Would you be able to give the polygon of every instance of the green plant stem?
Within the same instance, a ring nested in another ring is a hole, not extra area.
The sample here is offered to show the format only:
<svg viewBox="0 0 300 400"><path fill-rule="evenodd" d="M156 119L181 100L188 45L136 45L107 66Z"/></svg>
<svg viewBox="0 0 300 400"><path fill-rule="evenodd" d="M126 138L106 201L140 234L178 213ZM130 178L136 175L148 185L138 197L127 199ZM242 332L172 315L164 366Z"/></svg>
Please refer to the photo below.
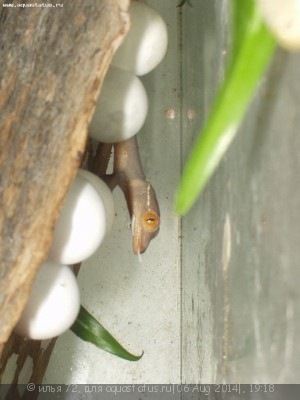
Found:
<svg viewBox="0 0 300 400"><path fill-rule="evenodd" d="M231 62L228 67L223 83L220 88L214 104L203 131L197 140L184 169L175 204L175 211L180 215L184 215L192 206L215 170L224 154L234 138L254 92L272 56L275 46L275 41L266 27L256 6L254 0L232 0L233 21L233 41Z"/></svg>

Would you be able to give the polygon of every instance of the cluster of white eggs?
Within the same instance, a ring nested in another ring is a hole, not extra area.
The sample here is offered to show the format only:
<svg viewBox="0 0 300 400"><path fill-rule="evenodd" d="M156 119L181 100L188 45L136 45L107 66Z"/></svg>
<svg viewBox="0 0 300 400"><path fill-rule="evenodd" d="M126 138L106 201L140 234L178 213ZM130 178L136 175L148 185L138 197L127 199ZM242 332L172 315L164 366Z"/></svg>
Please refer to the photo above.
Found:
<svg viewBox="0 0 300 400"><path fill-rule="evenodd" d="M90 136L94 139L106 143L118 142L128 139L136 134L140 130L144 123L148 112L148 100L146 91L141 81L138 77L146 74L153 70L160 62L166 54L168 38L166 24L158 13L151 8L140 2L132 1L130 8L130 12L131 26L129 32L124 41L116 53L113 59L102 88L101 96L96 106L96 110L90 126Z"/></svg>
<svg viewBox="0 0 300 400"><path fill-rule="evenodd" d="M41 267L35 279L29 299L15 328L17 334L34 339L41 340L56 337L68 329L74 322L80 310L80 295L77 281L72 269L72 265L84 261L96 251L112 227L114 216L114 204L111 192L107 186L100 178L88 171L79 169L66 197L58 220L55 226L52 245L47 260ZM164 21L156 11L143 3L132 1L129 12L131 21L130 31L115 55L104 81L102 89L90 127L90 137L103 143L113 143L125 140L133 136L140 130L146 119L148 108L147 92L137 75L144 75L156 67L164 57L167 49L167 29Z"/></svg>

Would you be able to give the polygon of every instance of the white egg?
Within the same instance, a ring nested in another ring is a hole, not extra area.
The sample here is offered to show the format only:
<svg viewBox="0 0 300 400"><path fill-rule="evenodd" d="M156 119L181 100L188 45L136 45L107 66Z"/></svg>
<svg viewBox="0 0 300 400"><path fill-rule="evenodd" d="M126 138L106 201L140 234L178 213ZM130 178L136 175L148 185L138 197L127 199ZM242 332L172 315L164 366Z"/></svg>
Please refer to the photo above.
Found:
<svg viewBox="0 0 300 400"><path fill-rule="evenodd" d="M76 278L72 270L67 266L49 262L45 262L41 267L36 276L30 295L29 299L15 328L15 331L22 336L37 340L41 340L53 338L68 330L75 321L80 309L80 294Z"/></svg>
<svg viewBox="0 0 300 400"><path fill-rule="evenodd" d="M62 264L74 264L82 261L88 258L95 252L102 242L105 236L107 229L107 219L105 205L97 190L92 183L79 173L76 176L68 192L59 217L55 226L52 243L48 257L49 260Z"/></svg>
<svg viewBox="0 0 300 400"><path fill-rule="evenodd" d="M165 55L167 50L168 40L167 26L161 16L154 10L145 4L140 2L132 1L129 11L131 24L130 29L124 41L118 49L112 60L112 65L129 70L138 75L144 75L151 71L161 62Z"/></svg>
<svg viewBox="0 0 300 400"><path fill-rule="evenodd" d="M106 234L108 234L112 227L115 216L115 209L113 196L111 191L105 182L97 176L89 171L81 169L79 168L78 173L89 181L94 187L97 191L103 202L105 210L106 218Z"/></svg>
<svg viewBox="0 0 300 400"><path fill-rule="evenodd" d="M94 139L106 143L113 143L122 141L128 139L136 134L140 130L144 123L148 112L148 100L145 88L140 80L131 72L115 67L110 67L104 81L99 99L98 99L93 117L89 129L89 135Z"/></svg>
<svg viewBox="0 0 300 400"><path fill-rule="evenodd" d="M258 6L259 6L268 26L282 46L290 50L300 50L300 0L257 0Z"/></svg>

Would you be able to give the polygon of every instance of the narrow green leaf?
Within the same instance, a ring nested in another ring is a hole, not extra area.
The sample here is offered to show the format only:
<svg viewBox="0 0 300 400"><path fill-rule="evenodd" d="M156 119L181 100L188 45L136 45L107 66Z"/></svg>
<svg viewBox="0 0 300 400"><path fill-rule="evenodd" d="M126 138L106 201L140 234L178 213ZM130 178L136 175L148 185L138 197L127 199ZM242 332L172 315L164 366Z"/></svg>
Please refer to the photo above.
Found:
<svg viewBox="0 0 300 400"><path fill-rule="evenodd" d="M143 352L140 356L133 355L120 345L117 341L82 305L81 304L80 312L74 324L70 329L80 338L85 341L89 342L95 345L99 348L121 358L131 361L137 361L143 356Z"/></svg>
<svg viewBox="0 0 300 400"><path fill-rule="evenodd" d="M234 138L260 79L269 63L275 48L275 41L266 27L256 6L254 0L232 0L233 17L232 21L234 25L232 31L234 35L231 61L226 72L224 81L219 90L206 124L202 132L198 137L183 172L175 203L175 211L180 215L185 214L192 206L210 178Z"/></svg>

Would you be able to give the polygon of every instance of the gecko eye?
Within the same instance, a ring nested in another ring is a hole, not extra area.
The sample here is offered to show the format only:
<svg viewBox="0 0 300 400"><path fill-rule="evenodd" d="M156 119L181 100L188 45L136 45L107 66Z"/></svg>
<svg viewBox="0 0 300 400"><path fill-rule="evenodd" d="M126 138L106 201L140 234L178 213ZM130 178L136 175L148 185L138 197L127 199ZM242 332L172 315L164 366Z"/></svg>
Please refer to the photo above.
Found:
<svg viewBox="0 0 300 400"><path fill-rule="evenodd" d="M160 221L159 217L156 213L150 212L148 212L143 215L143 225L147 228L153 230L157 229L159 226Z"/></svg>

